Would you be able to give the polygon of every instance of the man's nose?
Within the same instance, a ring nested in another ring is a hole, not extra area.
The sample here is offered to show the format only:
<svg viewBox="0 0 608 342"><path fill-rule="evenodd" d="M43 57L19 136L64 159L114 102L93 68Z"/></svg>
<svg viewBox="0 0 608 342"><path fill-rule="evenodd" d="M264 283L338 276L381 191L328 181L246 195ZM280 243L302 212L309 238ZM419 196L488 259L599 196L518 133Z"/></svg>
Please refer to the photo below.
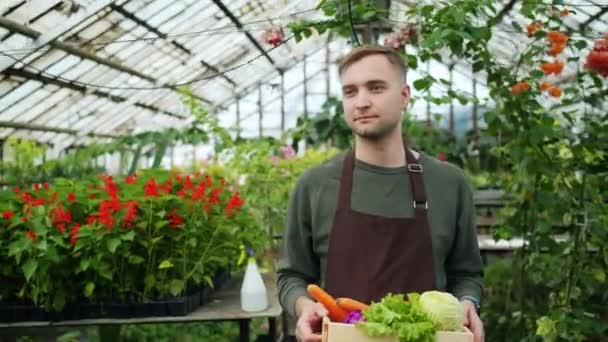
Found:
<svg viewBox="0 0 608 342"><path fill-rule="evenodd" d="M362 91L358 93L355 100L355 104L356 108L366 108L370 106L371 104L370 100L366 92Z"/></svg>

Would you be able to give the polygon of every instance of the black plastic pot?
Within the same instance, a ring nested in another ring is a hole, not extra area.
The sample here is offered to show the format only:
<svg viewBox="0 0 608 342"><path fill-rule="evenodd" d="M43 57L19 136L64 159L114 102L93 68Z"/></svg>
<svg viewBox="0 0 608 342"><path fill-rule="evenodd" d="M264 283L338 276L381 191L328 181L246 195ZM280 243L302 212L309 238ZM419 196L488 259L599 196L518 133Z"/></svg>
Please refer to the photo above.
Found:
<svg viewBox="0 0 608 342"><path fill-rule="evenodd" d="M134 312L132 304L123 302L115 301L109 301L105 303L105 307L107 311L107 317L118 318L129 318L134 316Z"/></svg>
<svg viewBox="0 0 608 342"><path fill-rule="evenodd" d="M187 301L187 297L180 297L176 298L167 300L168 315L173 316L184 316L188 314L189 312L187 305L188 299Z"/></svg>
<svg viewBox="0 0 608 342"><path fill-rule="evenodd" d="M4 304L0 304L0 322L6 323L8 322L12 322L13 320L13 310L11 305L6 304L2 303Z"/></svg>

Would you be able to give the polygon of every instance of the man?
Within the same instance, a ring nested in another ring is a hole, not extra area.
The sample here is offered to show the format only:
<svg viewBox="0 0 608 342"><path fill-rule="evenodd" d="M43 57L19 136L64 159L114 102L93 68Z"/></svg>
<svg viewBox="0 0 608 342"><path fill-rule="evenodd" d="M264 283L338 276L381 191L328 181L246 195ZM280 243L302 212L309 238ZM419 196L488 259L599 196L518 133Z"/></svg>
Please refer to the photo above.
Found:
<svg viewBox="0 0 608 342"><path fill-rule="evenodd" d="M321 341L320 322L327 311L306 293L308 283L318 283L334 297L350 297L366 302L377 301L389 292L396 293L421 292L434 289L450 292L461 300L466 324L474 333L476 342L483 341L484 332L477 311L482 295L482 267L474 222L474 207L471 190L462 171L451 165L405 147L401 132L402 113L406 110L411 93L406 82L406 67L401 59L393 50L381 47L359 47L348 53L339 68L343 94L344 118L355 135L355 148L304 172L289 199L287 225L277 272L280 301L285 310L297 320L295 331L297 341Z"/></svg>

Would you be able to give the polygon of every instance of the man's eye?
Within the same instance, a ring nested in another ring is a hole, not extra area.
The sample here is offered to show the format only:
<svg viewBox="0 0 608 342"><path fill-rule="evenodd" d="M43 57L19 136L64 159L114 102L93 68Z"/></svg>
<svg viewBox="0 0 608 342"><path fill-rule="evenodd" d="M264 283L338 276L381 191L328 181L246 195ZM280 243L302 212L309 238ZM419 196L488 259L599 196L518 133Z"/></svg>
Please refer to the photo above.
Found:
<svg viewBox="0 0 608 342"><path fill-rule="evenodd" d="M344 90L344 95L347 96L351 96L355 94L355 91L353 90L346 90L345 92Z"/></svg>
<svg viewBox="0 0 608 342"><path fill-rule="evenodd" d="M380 85L373 85L372 87L371 85L371 90L375 92L380 91L384 88Z"/></svg>

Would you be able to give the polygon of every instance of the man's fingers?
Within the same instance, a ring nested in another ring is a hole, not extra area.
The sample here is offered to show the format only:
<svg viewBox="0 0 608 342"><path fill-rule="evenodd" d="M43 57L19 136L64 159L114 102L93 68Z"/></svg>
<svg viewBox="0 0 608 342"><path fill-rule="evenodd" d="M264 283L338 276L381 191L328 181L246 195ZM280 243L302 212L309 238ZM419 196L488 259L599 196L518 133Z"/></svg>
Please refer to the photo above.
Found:
<svg viewBox="0 0 608 342"><path fill-rule="evenodd" d="M470 312L466 306L463 306L463 312L464 310L463 318L463 322L464 326L469 327L470 329L469 320L469 314Z"/></svg>
<svg viewBox="0 0 608 342"><path fill-rule="evenodd" d="M477 342L483 342L485 338L483 325L480 319L476 317L474 317L471 321L471 329L474 333L474 341Z"/></svg>

